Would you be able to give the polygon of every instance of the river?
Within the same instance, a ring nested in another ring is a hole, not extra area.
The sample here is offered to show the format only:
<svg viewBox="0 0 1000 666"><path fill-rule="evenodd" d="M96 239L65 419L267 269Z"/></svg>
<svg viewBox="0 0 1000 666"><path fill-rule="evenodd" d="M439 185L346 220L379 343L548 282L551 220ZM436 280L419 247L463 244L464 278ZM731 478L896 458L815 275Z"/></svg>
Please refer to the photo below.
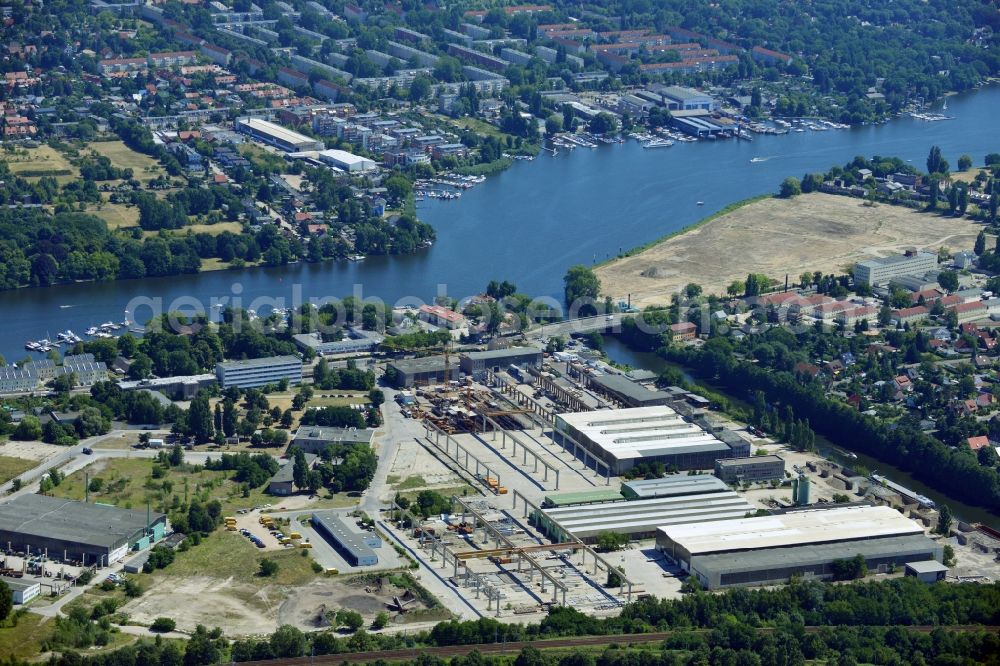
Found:
<svg viewBox="0 0 1000 666"><path fill-rule="evenodd" d="M338 262L211 272L186 276L105 283L88 283L0 292L0 308L6 323L0 330L0 354L11 360L23 358L25 340L50 337L70 327L77 333L108 320L120 321L132 299L153 299L163 311L196 301L207 310L211 299L238 296L243 307L257 307L256 299L284 298L285 305L294 304L294 293L305 299L357 294L378 297L391 304L407 296L429 301L441 292L459 298L482 291L489 279L512 279L525 294L559 296L566 267L579 263L590 264L689 225L732 202L775 190L782 179L844 163L858 155L900 156L922 169L930 146L938 145L952 165L965 152L981 163L985 153L997 149L996 138L1000 134L1000 87L992 87L950 98L948 112L955 120L929 123L905 117L877 126L773 136L754 136L753 142L730 141L683 143L664 149L642 149L635 141L551 156L545 152L533 162L517 162L507 171L466 192L459 201L421 201L419 215L437 229L438 239L431 249L408 257L373 257L360 262ZM149 318L152 307L141 307L130 313L140 324ZM766 158L764 162L750 163L752 157Z"/></svg>
<svg viewBox="0 0 1000 666"><path fill-rule="evenodd" d="M856 451L857 459L852 459L843 454L850 449L835 445L822 436L816 435L817 448L821 455L843 465L856 467L861 466L872 472L877 472L902 485L934 500L938 505L947 504L952 510L957 519L969 522L980 522L1000 530L1000 517L984 509L961 502L929 487L903 470ZM612 336L604 336L604 350L612 361L633 367L647 369L658 373L672 364L654 353L634 351L619 339ZM688 381L705 383L678 366L674 366L681 370ZM726 393L717 386L709 386L713 390ZM735 396L736 400L742 401L744 396Z"/></svg>

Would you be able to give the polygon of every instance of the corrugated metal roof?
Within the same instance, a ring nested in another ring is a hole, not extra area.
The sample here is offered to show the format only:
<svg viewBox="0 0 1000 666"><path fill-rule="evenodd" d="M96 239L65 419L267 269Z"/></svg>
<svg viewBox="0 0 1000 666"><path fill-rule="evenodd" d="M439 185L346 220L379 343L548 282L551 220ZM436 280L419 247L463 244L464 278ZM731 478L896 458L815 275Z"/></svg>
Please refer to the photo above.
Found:
<svg viewBox="0 0 1000 666"><path fill-rule="evenodd" d="M785 547L880 537L922 534L923 528L890 507L882 506L850 506L796 511L774 516L757 517L711 523L663 527L661 535L692 555Z"/></svg>
<svg viewBox="0 0 1000 666"><path fill-rule="evenodd" d="M630 492L641 498L648 498L678 496L710 492L722 492L729 491L729 486L713 475L705 474L697 475L674 475L652 479L632 480L622 484L623 493Z"/></svg>

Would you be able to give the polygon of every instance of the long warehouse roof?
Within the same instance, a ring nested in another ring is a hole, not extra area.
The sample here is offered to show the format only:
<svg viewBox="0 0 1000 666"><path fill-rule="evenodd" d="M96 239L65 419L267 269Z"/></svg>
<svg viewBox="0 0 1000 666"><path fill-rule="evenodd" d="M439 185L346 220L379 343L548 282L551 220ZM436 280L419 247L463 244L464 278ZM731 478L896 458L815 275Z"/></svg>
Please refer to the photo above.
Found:
<svg viewBox="0 0 1000 666"><path fill-rule="evenodd" d="M316 143L316 140L297 132L288 129L280 125L264 120L256 118L239 119L240 123L256 131L264 133L269 135L273 138L286 142L293 145L297 144Z"/></svg>
<svg viewBox="0 0 1000 666"><path fill-rule="evenodd" d="M707 451L729 452L729 446L698 426L686 421L674 410L665 406L652 406L610 411L582 412L561 414L556 417L617 459L624 459Z"/></svg>
<svg viewBox="0 0 1000 666"><path fill-rule="evenodd" d="M756 508L732 491L621 502L608 502L585 505L544 509L543 513L579 538L595 535L604 531L612 531L636 533L654 531L661 526L698 521L741 518Z"/></svg>
<svg viewBox="0 0 1000 666"><path fill-rule="evenodd" d="M729 491L729 486L719 478L709 474L685 475L678 474L659 478L628 481L622 484L622 491L628 490L634 493L638 498L648 498L689 495L698 493L717 492Z"/></svg>
<svg viewBox="0 0 1000 666"><path fill-rule="evenodd" d="M898 511L886 506L850 506L796 511L774 516L748 518L709 523L661 527L660 533L692 555L772 548L923 533L923 529L915 522L901 515Z"/></svg>
<svg viewBox="0 0 1000 666"><path fill-rule="evenodd" d="M108 548L112 548L121 541L164 518L163 514L150 512L148 526L146 511L123 509L111 506L50 497L37 494L24 494L0 505L0 531Z"/></svg>

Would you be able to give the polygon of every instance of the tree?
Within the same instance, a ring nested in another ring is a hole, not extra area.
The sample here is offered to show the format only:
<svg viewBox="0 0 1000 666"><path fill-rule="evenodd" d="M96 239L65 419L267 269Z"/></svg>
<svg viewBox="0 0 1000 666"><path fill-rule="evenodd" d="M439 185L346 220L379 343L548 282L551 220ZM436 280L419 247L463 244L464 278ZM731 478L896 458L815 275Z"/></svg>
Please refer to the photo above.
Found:
<svg viewBox="0 0 1000 666"><path fill-rule="evenodd" d="M590 122L588 128L590 132L598 135L616 133L618 126L617 120L612 114L605 112L600 112Z"/></svg>
<svg viewBox="0 0 1000 666"><path fill-rule="evenodd" d="M935 530L938 534L945 535L949 535L953 519L952 514L949 506L943 504L939 509L939 516Z"/></svg>
<svg viewBox="0 0 1000 666"><path fill-rule="evenodd" d="M11 439L15 440L24 441L40 440L43 434L41 424L38 418L32 415L26 415L17 426L11 435Z"/></svg>
<svg viewBox="0 0 1000 666"><path fill-rule="evenodd" d="M551 136L560 132L563 128L563 117L558 114L551 114L546 118L545 125L545 131L546 135Z"/></svg>
<svg viewBox="0 0 1000 666"><path fill-rule="evenodd" d="M222 429L226 437L231 437L235 435L236 431L237 417L235 404L232 399L226 398L223 403Z"/></svg>
<svg viewBox="0 0 1000 666"><path fill-rule="evenodd" d="M293 460L293 481L296 487L300 489L305 489L308 485L308 476L309 470L305 455L302 449L298 447L294 447L292 452Z"/></svg>
<svg viewBox="0 0 1000 666"><path fill-rule="evenodd" d="M977 256L981 255L985 252L986 244L986 239L985 232L981 230L978 234L974 246L974 252Z"/></svg>
<svg viewBox="0 0 1000 666"><path fill-rule="evenodd" d="M391 618L389 614L385 611L380 611L376 616L373 621L371 627L374 630L380 630L386 627L389 623Z"/></svg>
<svg viewBox="0 0 1000 666"><path fill-rule="evenodd" d="M972 157L966 154L964 154L958 158L957 165L959 171L965 171L971 168L973 164Z"/></svg>
<svg viewBox="0 0 1000 666"><path fill-rule="evenodd" d="M276 574L279 568L278 563L268 558L263 558L259 564L259 575L262 577L270 577Z"/></svg>
<svg viewBox="0 0 1000 666"><path fill-rule="evenodd" d="M800 181L794 177L787 177L781 184L779 191L779 196L782 198L790 198L798 195L802 193L802 189Z"/></svg>
<svg viewBox="0 0 1000 666"><path fill-rule="evenodd" d="M343 626L353 633L360 629L364 624L364 620L360 613L346 609L341 609L336 612L335 620L338 626Z"/></svg>
<svg viewBox="0 0 1000 666"><path fill-rule="evenodd" d="M205 443L213 440L214 436L213 421L213 417L207 394L203 393L199 393L192 401L190 405L187 420L187 425L189 433L194 437L197 443Z"/></svg>
<svg viewBox="0 0 1000 666"><path fill-rule="evenodd" d="M274 658L293 658L302 656L306 653L307 640L305 635L302 631L295 627L290 625L282 625L272 634L269 641L272 654Z"/></svg>
<svg viewBox="0 0 1000 666"><path fill-rule="evenodd" d="M958 274L954 271L950 270L944 270L939 273L938 278L938 282L942 288L950 292L953 292L957 290L959 286Z"/></svg>
<svg viewBox="0 0 1000 666"><path fill-rule="evenodd" d="M954 567L956 563L956 559L954 549L950 544L946 544L943 549L942 558L942 562L945 566Z"/></svg>
<svg viewBox="0 0 1000 666"><path fill-rule="evenodd" d="M572 307L584 299L592 301L598 298L601 287L600 282L593 270L583 265L574 265L569 268L564 278L564 290L566 303Z"/></svg>
<svg viewBox="0 0 1000 666"><path fill-rule="evenodd" d="M942 157L941 150L938 146L932 146L929 152L926 164L928 174L940 174L944 175L948 173L949 169L949 163Z"/></svg>
<svg viewBox="0 0 1000 666"><path fill-rule="evenodd" d="M597 546L599 550L609 552L621 549L627 542L627 538L625 535L610 531L600 532L597 538Z"/></svg>
<svg viewBox="0 0 1000 666"><path fill-rule="evenodd" d="M0 580L0 623L4 622L13 610L13 595L8 585L4 581Z"/></svg>

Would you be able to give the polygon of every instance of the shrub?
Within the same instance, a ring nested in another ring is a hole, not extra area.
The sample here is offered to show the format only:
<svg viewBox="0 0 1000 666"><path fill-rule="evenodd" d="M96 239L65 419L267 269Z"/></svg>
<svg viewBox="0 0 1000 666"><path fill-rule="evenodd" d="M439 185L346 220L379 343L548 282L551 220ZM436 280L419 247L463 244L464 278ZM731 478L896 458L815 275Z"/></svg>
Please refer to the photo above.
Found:
<svg viewBox="0 0 1000 666"><path fill-rule="evenodd" d="M176 627L176 623L173 619L164 617L159 617L155 619L150 627L151 631L159 633L173 632Z"/></svg>

